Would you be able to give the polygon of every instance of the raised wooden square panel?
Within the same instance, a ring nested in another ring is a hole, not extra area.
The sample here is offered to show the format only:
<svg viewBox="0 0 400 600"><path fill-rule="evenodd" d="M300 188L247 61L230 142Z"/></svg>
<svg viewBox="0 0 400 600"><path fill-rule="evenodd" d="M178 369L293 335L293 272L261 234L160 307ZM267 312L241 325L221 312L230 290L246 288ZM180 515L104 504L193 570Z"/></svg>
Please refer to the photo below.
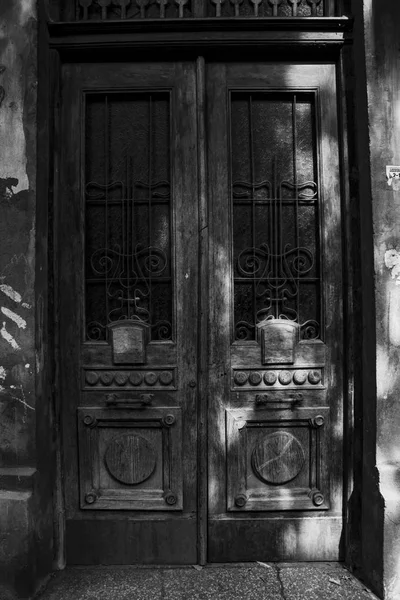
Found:
<svg viewBox="0 0 400 600"><path fill-rule="evenodd" d="M80 505L82 509L169 510L182 510L181 412L179 408L164 408L130 410L124 409L78 408L80 488Z"/></svg>
<svg viewBox="0 0 400 600"><path fill-rule="evenodd" d="M227 441L228 511L236 511L314 510L329 509L328 457L324 435L329 412L329 408L302 408L294 410L274 411L241 409L226 410Z"/></svg>

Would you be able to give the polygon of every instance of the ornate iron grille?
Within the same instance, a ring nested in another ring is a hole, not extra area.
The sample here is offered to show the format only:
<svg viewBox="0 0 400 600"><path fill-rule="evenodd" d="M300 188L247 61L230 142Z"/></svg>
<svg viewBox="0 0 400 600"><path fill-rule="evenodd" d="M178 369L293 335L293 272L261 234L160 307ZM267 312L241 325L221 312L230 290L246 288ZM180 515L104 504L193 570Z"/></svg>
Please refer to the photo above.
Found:
<svg viewBox="0 0 400 600"><path fill-rule="evenodd" d="M85 182L85 265L86 339L93 341L107 340L107 325L111 322L127 318L140 320L151 325L152 339L169 340L173 335L173 300L171 254L170 179L170 117L169 96L168 92L136 93L89 94L86 99Z"/></svg>
<svg viewBox="0 0 400 600"><path fill-rule="evenodd" d="M234 305L235 327L235 339L250 340L256 338L256 324L266 319L283 318L297 322L301 325L302 338L314 339L321 336L321 296L319 210L316 139L313 96L309 94L246 92L238 92L231 95L231 187L233 210Z"/></svg>
<svg viewBox="0 0 400 600"><path fill-rule="evenodd" d="M145 19L170 18L213 17L249 16L262 17L323 17L335 15L335 0L206 0L202 3L197 0L159 0L75 0L75 12L77 20Z"/></svg>

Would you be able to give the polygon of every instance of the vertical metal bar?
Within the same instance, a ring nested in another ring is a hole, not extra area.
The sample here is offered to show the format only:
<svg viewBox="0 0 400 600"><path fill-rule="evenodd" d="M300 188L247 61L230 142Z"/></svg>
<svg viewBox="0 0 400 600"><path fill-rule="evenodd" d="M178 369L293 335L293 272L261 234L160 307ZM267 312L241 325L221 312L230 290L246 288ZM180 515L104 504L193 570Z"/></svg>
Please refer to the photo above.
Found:
<svg viewBox="0 0 400 600"><path fill-rule="evenodd" d="M297 166L297 131L296 108L297 107L296 100L296 95L295 93L293 98L292 113L293 141L293 162L294 174L295 196L295 230L297 254L297 269L299 266L299 250L300 246L299 227L299 214L298 191ZM297 271L297 283L296 306L297 318L300 325L300 281L299 274Z"/></svg>
<svg viewBox="0 0 400 600"><path fill-rule="evenodd" d="M252 234L253 260L253 270L256 264L255 253L256 240L255 217L255 185L254 178L255 174L254 163L253 125L252 102L252 94L249 95L249 130L250 162L251 174L250 172L251 180L251 192ZM257 324L257 312L256 289L257 289L256 282L256 275L254 271L253 278L253 306L254 328ZM256 329L254 329L254 334L256 334Z"/></svg>
<svg viewBox="0 0 400 600"><path fill-rule="evenodd" d="M324 16L331 17L335 17L337 12L336 8L337 2L339 0L324 0Z"/></svg>
<svg viewBox="0 0 400 600"><path fill-rule="evenodd" d="M196 18L200 18L208 16L207 11L207 10L210 5L211 0L192 0L191 4L192 10L192 16Z"/></svg>
<svg viewBox="0 0 400 600"><path fill-rule="evenodd" d="M205 65L204 57L200 56L197 58L196 67L197 125L198 180L199 210L199 267L198 288L199 308L198 331L198 402L197 407L198 429L198 514L198 562L202 565L207 563L208 503L208 368L209 327L208 323L209 299L209 247L206 150L206 135L205 112L206 108Z"/></svg>
<svg viewBox="0 0 400 600"><path fill-rule="evenodd" d="M109 114L108 97L106 94L105 99L105 129L104 140L105 148L104 146L105 158L105 227L105 252L107 257L108 251L108 182L109 160L109 136L108 126ZM106 266L105 280L106 278L105 293L106 316L105 323L106 328L105 331L106 340L108 335L108 330L107 328L109 316L108 287L108 272Z"/></svg>
<svg viewBox="0 0 400 600"><path fill-rule="evenodd" d="M274 262L274 246L273 242L274 234L273 228L274 220L274 205L276 194L276 156L273 157L272 164L272 189L271 196L269 202L269 255L270 263L269 270L267 274L269 283L270 297L270 301L271 309L274 313L273 302L273 298L272 296L274 288L273 278L274 274L273 270Z"/></svg>
<svg viewBox="0 0 400 600"><path fill-rule="evenodd" d="M272 281L274 282L273 286L275 297L275 318L279 318L278 282L278 260L279 260L278 256L279 252L278 245L278 210L277 203L279 194L278 190L277 177L277 170L276 159L275 157L274 166L274 179L275 183L274 187L273 212L273 257L273 261L272 261L274 265Z"/></svg>
<svg viewBox="0 0 400 600"><path fill-rule="evenodd" d="M133 277L133 272L136 272L135 255L135 180L133 172L133 157L130 157L129 163L130 181L130 185L127 189L131 195L132 201L131 212L132 216L131 231L131 255L132 275ZM132 301L133 311L136 307L135 290L133 290L133 296Z"/></svg>
<svg viewBox="0 0 400 600"><path fill-rule="evenodd" d="M130 282L130 274L131 270L130 257L130 250L132 238L132 231L130 227L129 218L130 201L128 184L129 180L129 156L127 150L126 159L126 176L125 185L126 186L122 185L122 196L126 198L127 212L127 241L126 245L127 265L127 273L126 275L127 279L126 283L127 295L127 318L130 318L131 309L132 303L131 305Z"/></svg>
<svg viewBox="0 0 400 600"><path fill-rule="evenodd" d="M151 264L151 243L152 239L151 235L152 231L152 217L151 213L152 207L152 141L153 132L152 129L153 125L152 120L152 96L150 93L149 100L149 153L148 176L149 180L148 199L148 229L149 259L148 269L149 269L148 275L149 293L149 305L148 303L149 311L149 320L150 326L152 323L152 292L151 285L152 287Z"/></svg>

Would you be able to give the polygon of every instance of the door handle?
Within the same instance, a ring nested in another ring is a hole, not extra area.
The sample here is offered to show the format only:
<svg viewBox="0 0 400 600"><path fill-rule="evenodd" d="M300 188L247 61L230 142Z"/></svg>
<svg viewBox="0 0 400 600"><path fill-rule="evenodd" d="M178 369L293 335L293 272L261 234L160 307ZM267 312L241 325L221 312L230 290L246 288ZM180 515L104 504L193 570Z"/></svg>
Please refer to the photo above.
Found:
<svg viewBox="0 0 400 600"><path fill-rule="evenodd" d="M282 399L277 398L273 396L272 397L267 394L257 394L255 398L256 405L260 405L270 403L284 403L297 404L303 401L303 393L293 393L289 394Z"/></svg>
<svg viewBox="0 0 400 600"><path fill-rule="evenodd" d="M112 408L142 408L151 405L154 394L148 394L143 393L136 395L129 398L118 398L116 394L108 394L106 397L106 403L107 407Z"/></svg>

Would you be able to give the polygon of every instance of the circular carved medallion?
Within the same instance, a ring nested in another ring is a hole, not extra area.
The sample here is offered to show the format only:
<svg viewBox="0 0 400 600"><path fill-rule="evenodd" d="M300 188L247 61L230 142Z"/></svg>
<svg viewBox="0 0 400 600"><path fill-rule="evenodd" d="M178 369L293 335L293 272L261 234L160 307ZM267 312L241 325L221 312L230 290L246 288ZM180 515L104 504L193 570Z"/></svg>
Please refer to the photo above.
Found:
<svg viewBox="0 0 400 600"><path fill-rule="evenodd" d="M273 385L276 383L277 379L277 374L273 371L266 371L264 374L264 381L266 385Z"/></svg>
<svg viewBox="0 0 400 600"><path fill-rule="evenodd" d="M143 381L143 376L140 372L134 371L130 373L129 379L131 384L135 386L139 386Z"/></svg>
<svg viewBox="0 0 400 600"><path fill-rule="evenodd" d="M267 435L256 444L252 454L252 466L255 473L260 479L268 483L280 485L289 482L297 476L303 468L305 460L304 451L299 441L292 434L282 431L272 433Z"/></svg>
<svg viewBox="0 0 400 600"><path fill-rule="evenodd" d="M250 373L249 378L250 384L255 386L260 384L262 380L262 376L259 372L255 371Z"/></svg>
<svg viewBox="0 0 400 600"><path fill-rule="evenodd" d="M144 377L145 383L152 386L153 385L157 382L158 378L158 374L154 372L147 372Z"/></svg>
<svg viewBox="0 0 400 600"><path fill-rule="evenodd" d="M321 380L321 375L319 371L317 370L313 370L309 372L308 377L310 383L313 384L318 384Z"/></svg>
<svg viewBox="0 0 400 600"><path fill-rule="evenodd" d="M126 373L122 372L116 372L114 376L114 379L117 385L121 386L125 385L128 379L128 375Z"/></svg>
<svg viewBox="0 0 400 600"><path fill-rule="evenodd" d="M234 382L238 385L244 385L248 380L248 375L246 372L242 371L237 371L234 375Z"/></svg>
<svg viewBox="0 0 400 600"><path fill-rule="evenodd" d="M103 384L104 385L108 386L109 385L112 383L114 377L113 373L107 372L102 372L100 376L100 379Z"/></svg>
<svg viewBox="0 0 400 600"><path fill-rule="evenodd" d="M287 385L291 382L292 378L292 374L291 372L287 370L284 370L280 372L279 376L279 380L282 385Z"/></svg>
<svg viewBox="0 0 400 600"><path fill-rule="evenodd" d="M171 384L173 380L173 376L171 372L169 371L162 371L159 376L159 379L161 384L166 386Z"/></svg>
<svg viewBox="0 0 400 600"><path fill-rule="evenodd" d="M154 471L156 464L156 455L154 449L148 441L137 435L128 434L117 438L112 441L105 452L105 463L111 475L117 480L123 483L132 485L141 483L149 478Z"/></svg>
<svg viewBox="0 0 400 600"><path fill-rule="evenodd" d="M293 381L296 383L294 384L300 385L304 384L307 378L307 372L305 371L298 370L297 372L296 370L293 376Z"/></svg>
<svg viewBox="0 0 400 600"><path fill-rule="evenodd" d="M94 371L88 371L85 376L86 382L90 385L94 385L98 382L99 378L99 374Z"/></svg>

